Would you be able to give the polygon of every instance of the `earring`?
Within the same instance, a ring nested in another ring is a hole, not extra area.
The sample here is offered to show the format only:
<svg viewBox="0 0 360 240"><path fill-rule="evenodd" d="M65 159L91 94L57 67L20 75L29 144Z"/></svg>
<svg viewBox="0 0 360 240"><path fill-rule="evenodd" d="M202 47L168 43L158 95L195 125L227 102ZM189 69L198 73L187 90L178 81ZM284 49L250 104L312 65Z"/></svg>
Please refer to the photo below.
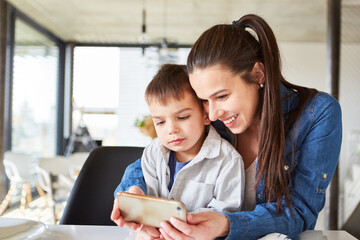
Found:
<svg viewBox="0 0 360 240"><path fill-rule="evenodd" d="M262 82L260 85L259 83L260 88L264 88L264 84Z"/></svg>

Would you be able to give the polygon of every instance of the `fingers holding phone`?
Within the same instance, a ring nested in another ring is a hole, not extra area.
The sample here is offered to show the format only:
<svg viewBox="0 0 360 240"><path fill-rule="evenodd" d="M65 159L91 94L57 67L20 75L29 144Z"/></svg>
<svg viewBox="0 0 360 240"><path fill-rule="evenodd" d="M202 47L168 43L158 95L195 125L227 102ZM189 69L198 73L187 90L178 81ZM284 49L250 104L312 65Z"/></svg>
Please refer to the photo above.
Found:
<svg viewBox="0 0 360 240"><path fill-rule="evenodd" d="M118 202L115 198L111 215L111 220L115 222L119 227L126 227L131 229L136 230L141 227L141 224L138 223L125 221L123 217L121 215L120 209L118 203Z"/></svg>
<svg viewBox="0 0 360 240"><path fill-rule="evenodd" d="M141 227L141 224L140 224L133 222L129 222L125 221L123 217L121 215L120 209L118 203L118 202L115 198L114 202L113 207L111 214L111 220L115 222L119 227L126 227L135 230ZM129 193L141 195L145 195L143 191L137 186L131 186L127 192Z"/></svg>
<svg viewBox="0 0 360 240"><path fill-rule="evenodd" d="M136 240L151 240L160 239L160 233L158 229L154 227L150 226L148 226L144 225L138 232L136 238Z"/></svg>
<svg viewBox="0 0 360 240"><path fill-rule="evenodd" d="M134 194L142 195L146 195L145 194L138 186L134 185L135 186L131 186L126 192Z"/></svg>
<svg viewBox="0 0 360 240"><path fill-rule="evenodd" d="M115 198L114 202L113 207L110 218L111 218L111 220L115 222L119 227L120 225L120 218L122 218L120 214L120 210L118 206L118 204Z"/></svg>
<svg viewBox="0 0 360 240"><path fill-rule="evenodd" d="M180 219L186 222L186 209L184 204L180 202L175 200L171 200L152 196L145 196L123 192L119 192L116 197L118 202L117 205L120 209L123 220L130 222L134 222L155 227L160 227L160 222L165 221L169 221L171 217L175 217Z"/></svg>

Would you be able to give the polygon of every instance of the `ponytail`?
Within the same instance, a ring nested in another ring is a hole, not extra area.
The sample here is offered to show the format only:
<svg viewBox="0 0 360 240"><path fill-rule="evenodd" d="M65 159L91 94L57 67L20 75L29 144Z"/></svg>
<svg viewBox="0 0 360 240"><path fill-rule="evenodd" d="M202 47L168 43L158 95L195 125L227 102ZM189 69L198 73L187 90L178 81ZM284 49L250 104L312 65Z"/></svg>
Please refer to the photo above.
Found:
<svg viewBox="0 0 360 240"><path fill-rule="evenodd" d="M261 18L255 15L245 15L238 22L252 29L257 35L259 43L261 47L262 62L264 66L265 83L263 97L263 102L261 112L261 119L259 129L259 145L258 166L256 184L257 187L261 180L264 182L264 195L268 202L275 200L277 201L277 209L280 213L281 202L283 195L287 204L291 210L290 194L288 181L289 179L284 168L284 162L283 151L285 144L285 132L281 107L280 90L280 80L283 79L280 68L280 55L276 39L269 25Z"/></svg>

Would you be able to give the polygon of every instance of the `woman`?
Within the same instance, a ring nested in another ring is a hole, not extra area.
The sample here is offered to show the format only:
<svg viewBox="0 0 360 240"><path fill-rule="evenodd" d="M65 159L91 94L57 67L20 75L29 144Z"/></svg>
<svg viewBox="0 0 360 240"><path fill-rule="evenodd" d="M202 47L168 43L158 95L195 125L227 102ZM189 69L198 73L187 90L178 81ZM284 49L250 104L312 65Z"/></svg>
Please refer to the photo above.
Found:
<svg viewBox="0 0 360 240"><path fill-rule="evenodd" d="M246 171L246 180L245 207L244 211L233 213L204 212L188 215L188 224L172 218L171 223L163 222L160 231L165 239L211 239L225 235L229 239L256 239L267 234L275 232L286 234L291 238L308 229L314 229L318 214L325 204L325 191L335 170L340 152L342 130L340 106L336 100L327 94L289 83L282 76L280 68L280 55L274 34L266 22L256 15L246 15L229 25L217 25L204 32L192 47L187 64L191 84L199 98L203 100L206 109L217 130L229 139L243 158ZM134 184L145 190L139 160L128 168L122 183L117 190L126 190ZM253 29L254 35L250 34L249 29Z"/></svg>

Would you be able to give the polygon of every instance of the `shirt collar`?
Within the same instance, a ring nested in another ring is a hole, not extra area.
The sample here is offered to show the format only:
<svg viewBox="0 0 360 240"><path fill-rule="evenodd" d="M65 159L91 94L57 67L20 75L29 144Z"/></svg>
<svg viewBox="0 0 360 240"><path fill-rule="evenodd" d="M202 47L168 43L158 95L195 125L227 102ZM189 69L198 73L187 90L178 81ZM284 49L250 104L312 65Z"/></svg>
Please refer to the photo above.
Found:
<svg viewBox="0 0 360 240"><path fill-rule="evenodd" d="M294 109L292 109L294 106L294 100L297 95L295 91L289 88L288 88L281 83L280 86L280 91L282 110L283 114L286 115Z"/></svg>
<svg viewBox="0 0 360 240"><path fill-rule="evenodd" d="M215 158L219 156L220 154L221 140L221 136L220 136L212 125L209 125L209 129L208 133L200 150L200 151L195 158L195 159L199 159L201 160L207 158Z"/></svg>

